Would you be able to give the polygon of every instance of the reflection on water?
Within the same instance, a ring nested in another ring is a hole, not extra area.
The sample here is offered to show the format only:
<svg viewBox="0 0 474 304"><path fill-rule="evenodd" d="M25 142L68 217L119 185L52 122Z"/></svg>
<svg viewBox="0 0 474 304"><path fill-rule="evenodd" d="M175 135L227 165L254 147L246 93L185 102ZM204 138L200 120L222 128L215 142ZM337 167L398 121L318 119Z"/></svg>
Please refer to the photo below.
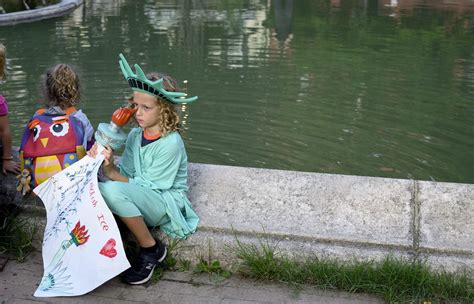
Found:
<svg viewBox="0 0 474 304"><path fill-rule="evenodd" d="M319 0L175 1L127 0L113 1L87 0L85 5L68 16L29 24L0 28L0 41L8 47L9 79L0 89L9 99L15 139L18 143L24 124L35 108L40 107L39 79L47 67L61 61L75 65L82 74L84 93L82 106L94 125L109 121L112 111L124 102L130 92L118 67L118 53L124 52L131 62L138 62L147 72L156 69L173 75L190 94L200 96L199 101L181 109L190 161L196 162L320 172L474 183L474 4L470 1Z"/></svg>

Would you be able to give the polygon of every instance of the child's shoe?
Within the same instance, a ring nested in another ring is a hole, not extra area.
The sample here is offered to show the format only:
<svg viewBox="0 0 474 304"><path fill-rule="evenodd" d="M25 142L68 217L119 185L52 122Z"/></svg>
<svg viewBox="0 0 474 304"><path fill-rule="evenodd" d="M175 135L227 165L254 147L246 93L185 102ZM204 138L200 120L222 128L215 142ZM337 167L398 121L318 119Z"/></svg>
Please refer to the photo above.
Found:
<svg viewBox="0 0 474 304"><path fill-rule="evenodd" d="M146 283L150 280L154 269L157 265L165 260L167 254L167 250L165 245L160 241L156 240L157 247L155 252L147 252L141 249L136 263L134 267L130 268L123 273L122 279L126 282L133 285L137 285Z"/></svg>

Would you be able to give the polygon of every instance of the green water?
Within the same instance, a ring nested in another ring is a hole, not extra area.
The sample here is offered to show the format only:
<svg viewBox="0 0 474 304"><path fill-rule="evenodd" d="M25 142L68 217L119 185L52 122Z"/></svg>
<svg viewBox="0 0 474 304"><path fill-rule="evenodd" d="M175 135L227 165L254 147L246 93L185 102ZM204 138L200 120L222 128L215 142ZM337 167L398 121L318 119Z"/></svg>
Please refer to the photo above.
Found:
<svg viewBox="0 0 474 304"><path fill-rule="evenodd" d="M40 79L47 67L59 62L74 64L82 74L83 94L82 107L95 127L101 122L108 122L114 109L123 103L130 91L119 70L118 54L123 51L131 63L140 63L145 71L157 70L169 73L180 81L190 94L200 96L198 102L183 108L184 134L190 161L205 163L332 173L457 182L474 183L474 3L460 0L457 4L443 5L443 1L361 1L318 1L312 0L276 1L155 1L141 0L101 1L85 1L85 5L66 17L0 28L0 41L8 47L9 79L0 89L9 100L15 143L19 144L24 125L35 109L41 106Z"/></svg>

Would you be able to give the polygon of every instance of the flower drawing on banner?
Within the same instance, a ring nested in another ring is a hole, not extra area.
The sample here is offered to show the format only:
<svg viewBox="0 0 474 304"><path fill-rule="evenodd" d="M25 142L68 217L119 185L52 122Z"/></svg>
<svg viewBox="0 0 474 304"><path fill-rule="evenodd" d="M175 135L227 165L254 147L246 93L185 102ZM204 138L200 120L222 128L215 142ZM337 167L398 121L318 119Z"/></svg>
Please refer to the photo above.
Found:
<svg viewBox="0 0 474 304"><path fill-rule="evenodd" d="M66 294L71 294L68 291L73 289L72 283L69 281L70 275L66 273L68 268L62 267L62 262L60 262L43 277L39 287L42 291L46 291L50 292L55 291L60 291Z"/></svg>

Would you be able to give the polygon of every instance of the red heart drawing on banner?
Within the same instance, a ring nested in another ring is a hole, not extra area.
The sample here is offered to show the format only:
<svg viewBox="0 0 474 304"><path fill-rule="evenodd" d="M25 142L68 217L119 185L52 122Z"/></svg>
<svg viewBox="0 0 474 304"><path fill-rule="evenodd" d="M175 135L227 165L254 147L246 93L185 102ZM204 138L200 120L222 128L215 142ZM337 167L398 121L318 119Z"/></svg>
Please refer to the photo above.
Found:
<svg viewBox="0 0 474 304"><path fill-rule="evenodd" d="M116 244L116 241L112 238L105 243L105 244L100 251L100 255L101 254L107 257L112 258L116 256L117 254L117 252L115 248Z"/></svg>

